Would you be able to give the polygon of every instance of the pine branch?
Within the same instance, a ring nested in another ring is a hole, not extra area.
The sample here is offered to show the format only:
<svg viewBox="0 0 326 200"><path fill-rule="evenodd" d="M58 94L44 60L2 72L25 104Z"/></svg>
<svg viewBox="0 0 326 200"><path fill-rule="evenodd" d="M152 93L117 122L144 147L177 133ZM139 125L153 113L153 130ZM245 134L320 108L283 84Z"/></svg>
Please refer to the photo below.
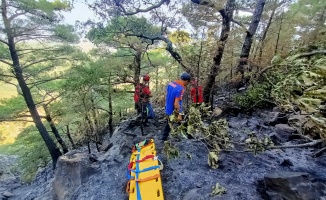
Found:
<svg viewBox="0 0 326 200"><path fill-rule="evenodd" d="M65 58L46 58L35 61L25 65L23 65L23 69L25 69L33 65L44 62L58 60L72 60L74 59L63 57Z"/></svg>
<svg viewBox="0 0 326 200"><path fill-rule="evenodd" d="M10 66L14 66L12 64L7 61L0 59L0 63L1 62Z"/></svg>
<svg viewBox="0 0 326 200"><path fill-rule="evenodd" d="M165 3L168 4L170 3L170 0L162 0L156 4L153 5L144 9L137 8L135 11L128 12L119 1L120 0L114 0L115 3L118 8L120 8L120 11L125 15L134 15L138 13L147 12L155 9L158 8Z"/></svg>
<svg viewBox="0 0 326 200"><path fill-rule="evenodd" d="M4 40L0 39L0 42L5 43L3 44L9 45L8 42L7 42Z"/></svg>
<svg viewBox="0 0 326 200"><path fill-rule="evenodd" d="M232 19L230 20L239 26L246 32L247 31L247 27L241 22L235 19Z"/></svg>
<svg viewBox="0 0 326 200"><path fill-rule="evenodd" d="M16 78L16 77L12 75L0 74L0 78L2 75L2 77L15 78Z"/></svg>

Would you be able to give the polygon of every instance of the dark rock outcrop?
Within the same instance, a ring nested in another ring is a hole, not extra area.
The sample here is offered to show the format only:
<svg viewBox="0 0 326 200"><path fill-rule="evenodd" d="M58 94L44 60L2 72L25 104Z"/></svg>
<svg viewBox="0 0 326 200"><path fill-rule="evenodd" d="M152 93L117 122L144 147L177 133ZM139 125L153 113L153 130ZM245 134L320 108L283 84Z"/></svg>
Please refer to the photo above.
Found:
<svg viewBox="0 0 326 200"><path fill-rule="evenodd" d="M53 185L53 200L62 200L69 199L77 188L86 183L89 179L89 177L95 174L100 173L100 170L98 170L98 165L94 164L89 160L89 156L85 153L75 153L77 154L67 155L61 156L58 161L54 176Z"/></svg>
<svg viewBox="0 0 326 200"><path fill-rule="evenodd" d="M312 178L309 173L297 172L292 172L281 171L267 174L264 178L265 188L267 189L266 193L268 194L271 199L299 200L321 200L326 198L326 185Z"/></svg>

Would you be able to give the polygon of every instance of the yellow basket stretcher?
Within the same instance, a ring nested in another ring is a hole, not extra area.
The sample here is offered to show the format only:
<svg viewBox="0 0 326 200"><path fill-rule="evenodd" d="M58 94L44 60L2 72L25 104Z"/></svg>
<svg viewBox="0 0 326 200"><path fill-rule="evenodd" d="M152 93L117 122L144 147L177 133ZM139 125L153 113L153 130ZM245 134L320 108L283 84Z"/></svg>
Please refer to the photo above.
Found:
<svg viewBox="0 0 326 200"><path fill-rule="evenodd" d="M160 172L163 168L162 164L157 157L155 147L154 140L150 139L139 143L133 146L127 173L128 181L126 190L129 195L129 200L164 200L161 177Z"/></svg>

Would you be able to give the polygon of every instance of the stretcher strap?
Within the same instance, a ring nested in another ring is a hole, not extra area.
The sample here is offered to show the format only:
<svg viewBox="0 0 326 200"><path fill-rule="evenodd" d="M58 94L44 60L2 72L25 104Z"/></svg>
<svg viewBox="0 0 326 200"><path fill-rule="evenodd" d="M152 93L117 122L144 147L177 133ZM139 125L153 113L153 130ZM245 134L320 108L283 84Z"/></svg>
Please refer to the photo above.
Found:
<svg viewBox="0 0 326 200"><path fill-rule="evenodd" d="M141 179L134 180L137 182L144 182L158 178L160 178L160 174L157 174L155 175Z"/></svg>
<svg viewBox="0 0 326 200"><path fill-rule="evenodd" d="M139 170L139 166L138 168L137 165L140 163L136 163L136 169L137 170L130 170L135 173L136 173L136 176L138 176L138 174L144 172L157 169L160 169L160 166L158 165L149 167L142 170Z"/></svg>
<svg viewBox="0 0 326 200"><path fill-rule="evenodd" d="M133 164L137 162L137 163L142 162L148 159L153 158L154 158L154 155L147 155L147 156L140 160L136 160L135 162L130 162L128 166L128 170L131 170L133 165Z"/></svg>
<svg viewBox="0 0 326 200"><path fill-rule="evenodd" d="M160 174L157 174L155 175L141 179L138 179L134 181L138 182L144 182L152 180L158 178L160 178ZM132 178L127 182L126 191L127 193L131 193L130 190L130 184L131 180L135 180L134 179L134 177L130 177Z"/></svg>
<svg viewBox="0 0 326 200"><path fill-rule="evenodd" d="M136 186L137 200L142 200L140 192L139 184L140 183L136 182ZM136 171L139 171L139 164L140 163L136 162ZM138 177L139 175L137 172L136 175L136 179L140 178ZM140 154L137 155L137 160L139 160ZM140 149L138 149L138 153L140 153Z"/></svg>

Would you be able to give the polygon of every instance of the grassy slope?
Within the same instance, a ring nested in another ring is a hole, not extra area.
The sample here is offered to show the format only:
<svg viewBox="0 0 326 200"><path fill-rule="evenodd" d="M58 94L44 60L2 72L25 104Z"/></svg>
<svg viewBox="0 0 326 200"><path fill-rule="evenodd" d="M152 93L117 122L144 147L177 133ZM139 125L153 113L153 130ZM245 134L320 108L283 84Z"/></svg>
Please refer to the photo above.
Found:
<svg viewBox="0 0 326 200"><path fill-rule="evenodd" d="M0 124L0 145L5 144L9 144L14 142L18 134L25 128L30 125L30 123L18 122L5 122ZM18 95L15 86L7 84L1 83L0 81L0 100L10 98Z"/></svg>

